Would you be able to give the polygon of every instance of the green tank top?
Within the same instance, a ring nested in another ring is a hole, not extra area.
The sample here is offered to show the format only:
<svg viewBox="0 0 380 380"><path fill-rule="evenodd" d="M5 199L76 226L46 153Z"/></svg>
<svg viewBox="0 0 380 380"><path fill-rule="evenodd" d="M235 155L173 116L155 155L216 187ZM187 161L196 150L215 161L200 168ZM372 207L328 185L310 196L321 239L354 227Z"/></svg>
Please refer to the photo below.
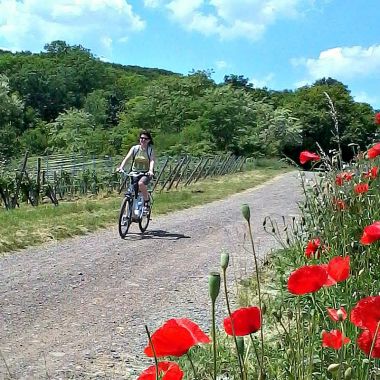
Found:
<svg viewBox="0 0 380 380"><path fill-rule="evenodd" d="M145 172L149 170L149 162L150 162L147 151L142 149L138 146L137 148L138 150L134 158L133 166L132 167L132 171L139 172Z"/></svg>

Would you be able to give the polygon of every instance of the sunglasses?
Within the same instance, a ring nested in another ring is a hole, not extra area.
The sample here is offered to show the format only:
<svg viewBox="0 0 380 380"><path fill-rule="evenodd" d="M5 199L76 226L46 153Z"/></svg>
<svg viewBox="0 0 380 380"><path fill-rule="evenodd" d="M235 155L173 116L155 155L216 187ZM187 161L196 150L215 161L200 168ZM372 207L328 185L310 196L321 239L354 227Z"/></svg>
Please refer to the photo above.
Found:
<svg viewBox="0 0 380 380"><path fill-rule="evenodd" d="M140 140L149 140L149 138L145 137L140 137Z"/></svg>

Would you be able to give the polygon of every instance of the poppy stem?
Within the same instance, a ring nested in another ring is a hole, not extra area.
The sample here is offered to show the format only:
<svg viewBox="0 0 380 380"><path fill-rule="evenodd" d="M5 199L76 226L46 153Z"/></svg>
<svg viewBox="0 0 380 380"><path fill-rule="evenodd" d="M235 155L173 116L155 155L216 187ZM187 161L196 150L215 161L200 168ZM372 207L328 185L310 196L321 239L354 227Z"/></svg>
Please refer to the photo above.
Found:
<svg viewBox="0 0 380 380"><path fill-rule="evenodd" d="M233 338L235 343L236 351L238 358L239 367L240 371L241 379L244 380L244 373L241 355L240 354L237 340L234 327L234 324L231 311L228 294L226 278L226 270L227 269L223 268L223 275L224 289L226 301L226 304L229 316L231 323L231 327Z"/></svg>
<svg viewBox="0 0 380 380"><path fill-rule="evenodd" d="M147 325L145 325L145 329L147 334L150 346L152 349L153 354L155 363L155 374L156 380L159 380L159 373L158 362L154 346L153 345L149 330Z"/></svg>
<svg viewBox="0 0 380 380"><path fill-rule="evenodd" d="M216 331L215 312L215 302L212 302L212 331L213 351L213 379L216 380L217 376L217 363L216 365L217 360L217 356L216 339Z"/></svg>
<svg viewBox="0 0 380 380"><path fill-rule="evenodd" d="M377 336L379 332L380 328L380 320L377 324L376 331L375 329L374 337L372 342L370 351L368 357L369 362L368 363L368 367L367 378L369 378L370 366L370 362L373 350L375 346L375 344L377 340Z"/></svg>
<svg viewBox="0 0 380 380"><path fill-rule="evenodd" d="M194 375L194 379L197 380L198 378L196 370L193 362L190 355L189 351L188 350L187 355L188 359L191 365Z"/></svg>
<svg viewBox="0 0 380 380"><path fill-rule="evenodd" d="M261 365L259 356L257 350L252 334L249 334L251 339L254 352L261 371Z"/></svg>
<svg viewBox="0 0 380 380"><path fill-rule="evenodd" d="M258 297L260 312L260 317L261 323L260 327L261 347L261 372L264 373L264 343L263 324L262 305L261 292L260 285L259 270L256 252L252 233L251 224L249 220L248 219L249 236L252 248L254 258L256 277L257 285Z"/></svg>

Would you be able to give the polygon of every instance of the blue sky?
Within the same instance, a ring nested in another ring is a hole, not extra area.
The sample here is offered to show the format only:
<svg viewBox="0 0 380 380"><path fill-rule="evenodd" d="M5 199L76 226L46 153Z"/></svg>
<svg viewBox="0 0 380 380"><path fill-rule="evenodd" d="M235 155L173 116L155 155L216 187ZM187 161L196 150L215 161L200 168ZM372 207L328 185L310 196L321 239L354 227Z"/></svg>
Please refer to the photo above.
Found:
<svg viewBox="0 0 380 380"><path fill-rule="evenodd" d="M194 70L212 70L214 80L218 83L228 74L242 75L250 80L255 87L266 87L273 90L294 89L324 77L330 76L346 84L356 100L369 103L376 109L380 109L380 24L378 16L379 0L43 0L0 0L0 48L14 51L29 50L33 52L42 51L45 43L60 39L72 44L81 44L101 59L122 64L161 68L184 74Z"/></svg>

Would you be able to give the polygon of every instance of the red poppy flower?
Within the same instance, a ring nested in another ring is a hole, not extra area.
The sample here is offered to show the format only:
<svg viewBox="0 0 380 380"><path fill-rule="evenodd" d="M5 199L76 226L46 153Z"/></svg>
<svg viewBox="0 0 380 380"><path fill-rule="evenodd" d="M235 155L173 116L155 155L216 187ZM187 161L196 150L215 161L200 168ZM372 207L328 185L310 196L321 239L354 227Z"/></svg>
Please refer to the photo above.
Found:
<svg viewBox="0 0 380 380"><path fill-rule="evenodd" d="M343 173L339 173L336 175L335 182L338 186L342 186L344 182L345 181L349 182L353 177L353 173L347 172L341 172Z"/></svg>
<svg viewBox="0 0 380 380"><path fill-rule="evenodd" d="M165 380L182 380L184 374L180 367L179 367L177 363L171 362L158 362L158 370L160 379ZM144 370L136 380L156 380L156 370L155 365L153 365Z"/></svg>
<svg viewBox="0 0 380 380"><path fill-rule="evenodd" d="M324 347L328 347L333 349L338 350L344 345L350 342L350 340L348 337L344 337L341 331L337 330L331 330L330 332L324 331L322 333L322 346Z"/></svg>
<svg viewBox="0 0 380 380"><path fill-rule="evenodd" d="M358 302L351 312L350 318L352 323L358 327L362 329L368 329L374 333L380 320L380 296L370 296L362 299Z"/></svg>
<svg viewBox="0 0 380 380"><path fill-rule="evenodd" d="M367 157L371 159L377 157L379 154L380 156L380 143L377 143L367 151Z"/></svg>
<svg viewBox="0 0 380 380"><path fill-rule="evenodd" d="M327 311L329 316L331 320L337 322L345 320L347 317L347 313L343 306L338 309L338 310L331 308L327 308Z"/></svg>
<svg viewBox="0 0 380 380"><path fill-rule="evenodd" d="M299 268L290 274L287 285L289 292L296 295L301 295L318 291L325 283L327 279L327 272L322 266L318 265L311 265L305 266Z"/></svg>
<svg viewBox="0 0 380 380"><path fill-rule="evenodd" d="M171 319L166 322L152 334L151 338L157 357L168 356L181 356L187 353L192 346L201 343L209 343L210 341L209 337L201 330L197 324L186 318L180 319ZM143 352L149 357L153 357L153 352L149 343Z"/></svg>
<svg viewBox="0 0 380 380"><path fill-rule="evenodd" d="M329 286L335 285L336 283L341 282L345 280L349 277L350 267L350 257L348 256L345 257L337 256L330 260L328 264L324 266L328 276L326 281L324 285Z"/></svg>
<svg viewBox="0 0 380 380"><path fill-rule="evenodd" d="M375 124L376 124L380 125L380 112L378 113L376 113L375 116Z"/></svg>
<svg viewBox="0 0 380 380"><path fill-rule="evenodd" d="M301 165L302 164L304 164L308 162L309 161L318 161L322 158L317 154L306 150L300 153L300 157L299 157Z"/></svg>
<svg viewBox="0 0 380 380"><path fill-rule="evenodd" d="M359 183L354 186L354 190L356 194L360 194L368 192L369 188L369 187L368 183Z"/></svg>
<svg viewBox="0 0 380 380"><path fill-rule="evenodd" d="M240 308L233 312L231 316L224 319L224 326L225 332L229 335L233 335L232 329L231 318L233 323L234 331L236 336L244 336L249 334L254 333L260 329L261 325L261 312L259 307L246 307L244 308Z"/></svg>
<svg viewBox="0 0 380 380"><path fill-rule="evenodd" d="M368 245L380 239L380 221L377 221L372 224L364 228L363 234L360 240L361 244Z"/></svg>
<svg viewBox="0 0 380 380"><path fill-rule="evenodd" d="M364 178L373 179L377 178L378 174L378 168L379 167L375 166L373 167L367 172L363 173L363 176Z"/></svg>
<svg viewBox="0 0 380 380"><path fill-rule="evenodd" d="M364 330L360 335L357 340L357 344L362 351L365 352L367 356L370 354L372 346L373 344L373 347L371 355L372 358L380 358L380 334L378 331L375 342L374 341L375 337L374 335L375 333L368 330Z"/></svg>
<svg viewBox="0 0 380 380"><path fill-rule="evenodd" d="M333 206L334 204L338 210L345 210L347 207L346 203L343 200L335 198L331 201L333 202Z"/></svg>
<svg viewBox="0 0 380 380"><path fill-rule="evenodd" d="M306 247L305 250L305 254L307 258L310 258L312 256L319 257L319 253L317 253L318 249L321 245L320 239L318 238L314 239L313 239L308 242Z"/></svg>

